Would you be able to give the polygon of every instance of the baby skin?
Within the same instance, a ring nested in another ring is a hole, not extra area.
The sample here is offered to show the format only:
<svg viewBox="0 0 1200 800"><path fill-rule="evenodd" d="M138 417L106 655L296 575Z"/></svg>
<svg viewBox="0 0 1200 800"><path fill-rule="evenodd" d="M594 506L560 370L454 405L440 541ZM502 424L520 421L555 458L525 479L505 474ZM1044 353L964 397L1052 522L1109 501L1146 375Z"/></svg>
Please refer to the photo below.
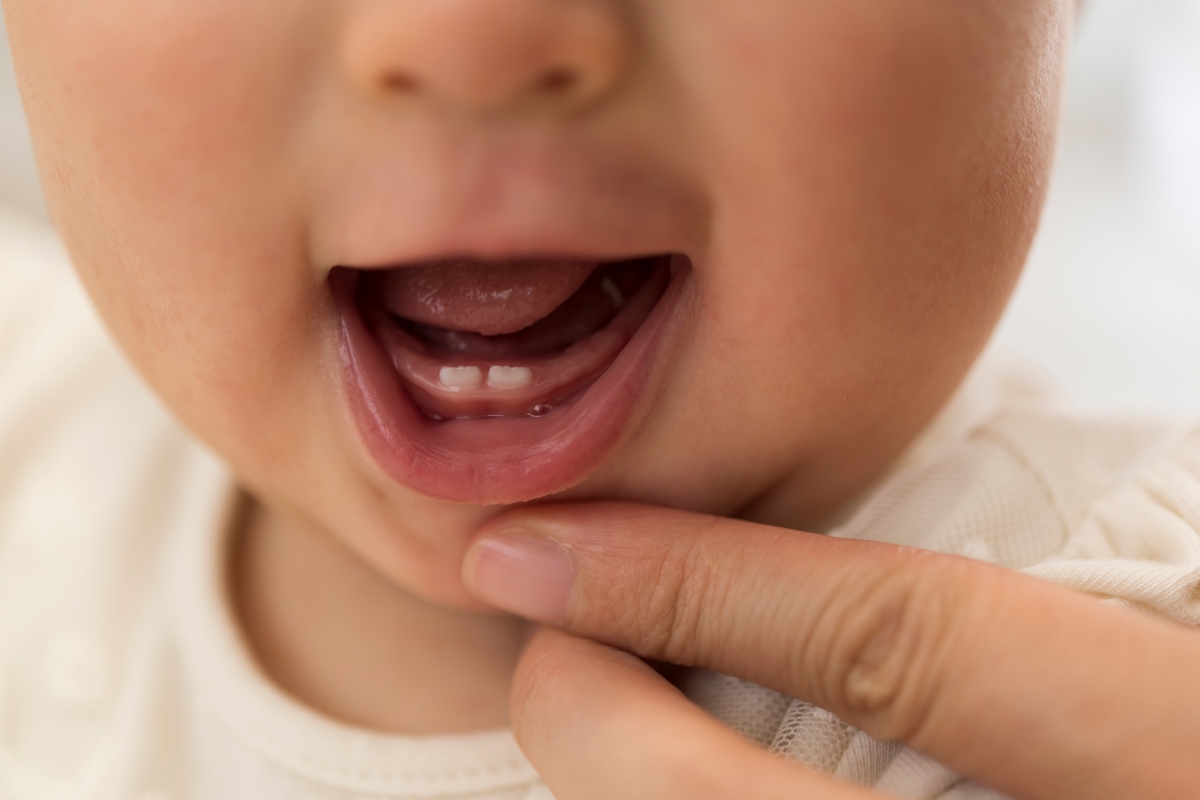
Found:
<svg viewBox="0 0 1200 800"><path fill-rule="evenodd" d="M3 0L52 218L100 312L133 363L182 420L230 464L250 498L230 567L243 631L270 677L306 705L351 724L398 733L460 732L506 725L509 684L527 625L476 600L461 578L462 560L479 526L516 503L616 498L812 531L867 487L943 406L983 347L1015 284L1036 226L1051 160L1073 5L1063 0L880 3L866 0L211 0Z"/></svg>

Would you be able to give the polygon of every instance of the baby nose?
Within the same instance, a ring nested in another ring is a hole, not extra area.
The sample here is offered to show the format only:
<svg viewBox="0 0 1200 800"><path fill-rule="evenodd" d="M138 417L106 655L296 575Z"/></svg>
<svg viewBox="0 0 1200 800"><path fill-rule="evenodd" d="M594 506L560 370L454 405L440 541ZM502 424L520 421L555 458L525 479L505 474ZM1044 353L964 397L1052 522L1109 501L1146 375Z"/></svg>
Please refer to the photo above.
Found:
<svg viewBox="0 0 1200 800"><path fill-rule="evenodd" d="M371 94L422 99L461 111L496 112L538 108L568 112L597 104L618 86L628 64L631 36L617 3L610 0L376 0L354 16L344 41L343 64L353 85Z"/></svg>

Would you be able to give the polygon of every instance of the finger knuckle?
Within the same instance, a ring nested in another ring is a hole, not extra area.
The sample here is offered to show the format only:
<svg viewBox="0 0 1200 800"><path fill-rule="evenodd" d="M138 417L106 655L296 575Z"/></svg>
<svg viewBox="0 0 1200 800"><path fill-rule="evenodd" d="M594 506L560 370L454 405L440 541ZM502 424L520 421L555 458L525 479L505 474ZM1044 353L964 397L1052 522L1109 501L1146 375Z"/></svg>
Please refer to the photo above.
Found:
<svg viewBox="0 0 1200 800"><path fill-rule="evenodd" d="M701 536L679 541L647 558L639 571L638 587L635 592L625 594L614 600L620 609L620 616L631 641L638 643L638 653L645 657L687 665L696 659L700 648L701 627L708 607L711 603L713 572L704 553Z"/></svg>
<svg viewBox="0 0 1200 800"><path fill-rule="evenodd" d="M970 568L965 560L928 554L910 554L903 568L885 570L861 584L833 623L827 688L851 720L875 736L891 740L908 740L925 727L932 713L947 656L961 641L966 630L962 622Z"/></svg>

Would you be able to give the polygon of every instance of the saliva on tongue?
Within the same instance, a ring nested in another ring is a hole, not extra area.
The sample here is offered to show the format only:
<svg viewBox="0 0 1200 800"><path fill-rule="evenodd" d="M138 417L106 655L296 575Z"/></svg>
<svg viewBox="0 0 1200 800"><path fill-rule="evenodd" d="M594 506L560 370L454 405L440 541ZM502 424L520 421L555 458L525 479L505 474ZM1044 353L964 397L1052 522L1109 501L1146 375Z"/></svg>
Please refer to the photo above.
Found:
<svg viewBox="0 0 1200 800"><path fill-rule="evenodd" d="M394 324L378 331L409 394L427 416L439 420L500 416L542 416L592 382L609 365L628 339L627 331L605 330L655 270L653 258L600 265L594 262L536 260L498 262L458 261L397 268L378 275L374 291L381 308Z"/></svg>

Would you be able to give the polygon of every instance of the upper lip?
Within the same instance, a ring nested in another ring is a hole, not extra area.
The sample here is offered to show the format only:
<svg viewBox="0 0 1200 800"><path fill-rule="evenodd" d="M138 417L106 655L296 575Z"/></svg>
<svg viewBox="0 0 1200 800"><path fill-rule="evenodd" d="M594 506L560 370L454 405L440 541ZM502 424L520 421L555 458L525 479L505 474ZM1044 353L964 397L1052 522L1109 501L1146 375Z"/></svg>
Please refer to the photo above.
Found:
<svg viewBox="0 0 1200 800"><path fill-rule="evenodd" d="M435 267L439 264L463 261L471 261L505 263L536 262L552 262L566 264L604 265L620 262L664 258L676 253L687 255L682 250L661 250L638 252L614 250L604 255L598 255L596 251L568 251L564 249L538 248L486 251L461 247L433 248L429 254L421 257L367 264L340 263L336 265L364 271L380 271L410 267Z"/></svg>
<svg viewBox="0 0 1200 800"><path fill-rule="evenodd" d="M502 236L488 233L473 236L471 231L459 229L446 236L427 235L423 241L411 243L404 247L368 246L361 255L340 259L329 266L344 266L362 270L385 270L462 259L488 261L553 260L604 263L659 257L673 253L685 255L695 263L699 247L675 237L633 236L623 237L580 235L564 230L524 231L507 230Z"/></svg>
<svg viewBox="0 0 1200 800"><path fill-rule="evenodd" d="M310 245L315 263L325 271L337 266L376 270L449 258L507 259L525 257L559 257L608 261L669 252L684 253L697 263L706 247L710 212L705 195L680 176L646 166L637 158L564 146L510 146L489 145L437 149L364 162L370 154L340 160L345 170L317 195Z"/></svg>

